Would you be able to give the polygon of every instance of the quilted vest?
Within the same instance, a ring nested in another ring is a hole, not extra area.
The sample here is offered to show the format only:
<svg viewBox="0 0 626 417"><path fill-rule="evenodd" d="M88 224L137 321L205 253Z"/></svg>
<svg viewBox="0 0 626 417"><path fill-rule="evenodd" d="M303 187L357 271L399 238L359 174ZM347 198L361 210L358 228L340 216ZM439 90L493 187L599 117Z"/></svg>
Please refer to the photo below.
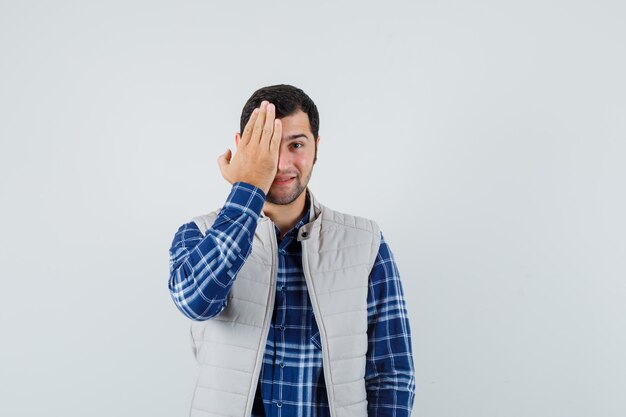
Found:
<svg viewBox="0 0 626 417"><path fill-rule="evenodd" d="M371 220L334 211L318 203L309 189L311 221L299 229L297 239L302 244L302 265L307 287L319 333L319 342L322 348L324 374L331 417L367 417L367 403L364 376L368 344L367 333L367 304L368 278L380 246L380 231L378 225ZM277 270L277 245L274 223L262 213L258 220L250 254L234 281L225 308L216 316L206 321L191 321L192 349L200 368L192 400L190 417L250 417L274 306ZM193 219L204 235L219 214L218 210Z"/></svg>

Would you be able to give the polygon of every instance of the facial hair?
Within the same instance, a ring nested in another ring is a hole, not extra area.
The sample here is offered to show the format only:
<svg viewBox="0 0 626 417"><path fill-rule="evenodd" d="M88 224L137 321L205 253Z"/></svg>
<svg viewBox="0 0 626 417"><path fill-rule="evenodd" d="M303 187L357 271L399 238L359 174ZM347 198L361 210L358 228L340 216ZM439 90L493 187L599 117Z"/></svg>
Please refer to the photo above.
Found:
<svg viewBox="0 0 626 417"><path fill-rule="evenodd" d="M290 204L297 199L300 195L306 188L312 174L313 167L311 167L311 170L307 176L306 181L302 182L300 181L300 177L298 174L294 179L295 185L295 189L291 192L285 195L281 195L279 196L273 195L271 188L266 196L266 201L273 204L280 205L286 205Z"/></svg>

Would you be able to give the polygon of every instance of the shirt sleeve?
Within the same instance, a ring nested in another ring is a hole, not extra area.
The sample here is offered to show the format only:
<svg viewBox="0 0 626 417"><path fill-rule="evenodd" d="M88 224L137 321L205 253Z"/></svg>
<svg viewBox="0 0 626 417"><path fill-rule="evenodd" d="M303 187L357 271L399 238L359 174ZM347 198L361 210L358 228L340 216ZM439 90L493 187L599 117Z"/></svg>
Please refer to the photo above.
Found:
<svg viewBox="0 0 626 417"><path fill-rule="evenodd" d="M368 305L368 349L366 357L366 372L365 376L369 417L381 417L386 416L401 417L410 416L415 394L415 381L410 329L403 291L397 267L392 252L381 234L380 248L369 278Z"/></svg>
<svg viewBox="0 0 626 417"><path fill-rule="evenodd" d="M170 294L177 308L188 318L198 321L206 320L216 316L225 308L230 289L239 271L252 250L252 241L259 217L265 201L265 195L262 190L248 183L236 182L212 226L206 232L203 236L194 221L182 225L176 232L169 251L170 274L168 284Z"/></svg>

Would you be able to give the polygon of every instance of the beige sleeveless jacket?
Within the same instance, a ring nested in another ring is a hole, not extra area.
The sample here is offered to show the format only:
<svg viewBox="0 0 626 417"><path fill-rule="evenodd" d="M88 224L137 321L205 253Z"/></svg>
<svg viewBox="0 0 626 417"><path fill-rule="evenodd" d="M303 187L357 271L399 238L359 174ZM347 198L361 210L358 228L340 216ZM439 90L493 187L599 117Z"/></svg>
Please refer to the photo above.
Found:
<svg viewBox="0 0 626 417"><path fill-rule="evenodd" d="M368 278L380 246L380 229L374 221L333 211L317 202L309 191L311 202L311 221L299 229L297 239L301 242L303 270L319 333L323 356L323 368L331 416L336 417L367 417L367 403L364 376L368 344L367 333L367 304ZM193 321L191 325L192 348L200 369L192 401L190 417L250 417L273 311L276 288L277 262L277 244L273 221L262 213L259 219L253 240L252 251L237 275L230 292L226 306L217 316L205 321ZM193 219L203 234L211 226L220 210Z"/></svg>

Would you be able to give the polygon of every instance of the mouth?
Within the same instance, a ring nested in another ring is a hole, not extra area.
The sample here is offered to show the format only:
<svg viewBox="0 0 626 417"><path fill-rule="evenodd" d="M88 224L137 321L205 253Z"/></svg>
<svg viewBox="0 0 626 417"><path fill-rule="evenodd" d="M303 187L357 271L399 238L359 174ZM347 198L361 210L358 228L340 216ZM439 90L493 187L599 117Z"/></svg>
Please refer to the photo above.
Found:
<svg viewBox="0 0 626 417"><path fill-rule="evenodd" d="M294 179L295 181L295 177L286 178L276 178L273 183L274 185L278 185L280 186L290 184Z"/></svg>

